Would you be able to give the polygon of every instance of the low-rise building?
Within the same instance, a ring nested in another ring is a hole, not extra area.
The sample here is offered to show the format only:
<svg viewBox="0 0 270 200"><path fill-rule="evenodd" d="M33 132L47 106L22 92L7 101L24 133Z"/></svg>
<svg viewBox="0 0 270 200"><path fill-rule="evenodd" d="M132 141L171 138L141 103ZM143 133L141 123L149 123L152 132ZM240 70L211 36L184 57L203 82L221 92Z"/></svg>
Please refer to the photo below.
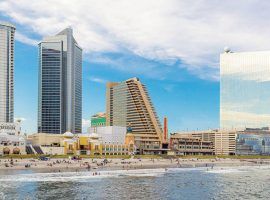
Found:
<svg viewBox="0 0 270 200"><path fill-rule="evenodd" d="M197 138L190 135L175 134L170 136L170 149L175 152L176 155L213 155L214 153L213 142L211 141L205 141L197 137Z"/></svg>
<svg viewBox="0 0 270 200"><path fill-rule="evenodd" d="M199 139L203 141L211 141L212 143L215 155L233 155L235 154L236 146L236 131L234 130L220 130L215 129L215 130L196 131L184 132L175 133L173 134L178 134L182 136L183 137L191 137Z"/></svg>
<svg viewBox="0 0 270 200"><path fill-rule="evenodd" d="M239 155L270 155L270 132L268 127L264 127L262 128L246 128L245 130L241 131L237 131L236 144L236 154Z"/></svg>
<svg viewBox="0 0 270 200"><path fill-rule="evenodd" d="M0 123L0 133L6 133L10 135L20 135L21 133L21 125L20 121L16 121L18 122L10 123Z"/></svg>
<svg viewBox="0 0 270 200"><path fill-rule="evenodd" d="M129 155L134 154L135 149L134 140L134 136L127 134L123 142L116 142L112 141L106 142L103 141L101 136L96 133L86 134L74 134L67 132L63 134L44 134L40 133L28 136L28 147L29 151L26 153L31 154L33 153L38 154L65 155L69 154L76 155Z"/></svg>
<svg viewBox="0 0 270 200"><path fill-rule="evenodd" d="M125 142L125 138L127 133L127 129L126 127L114 126L106 126L102 127L92 127L89 129L89 133L95 133L99 136L100 136L103 142L106 143L123 143Z"/></svg>
<svg viewBox="0 0 270 200"><path fill-rule="evenodd" d="M26 154L26 146L24 137L21 136L11 135L7 133L0 133L0 155L18 154L22 155Z"/></svg>

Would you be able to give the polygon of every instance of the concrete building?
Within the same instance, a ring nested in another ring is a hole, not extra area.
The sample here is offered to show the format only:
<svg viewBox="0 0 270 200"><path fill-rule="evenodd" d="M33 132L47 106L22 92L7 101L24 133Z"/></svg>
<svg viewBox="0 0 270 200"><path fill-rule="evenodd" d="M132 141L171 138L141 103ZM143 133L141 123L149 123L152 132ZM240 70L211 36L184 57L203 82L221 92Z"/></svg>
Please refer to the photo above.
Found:
<svg viewBox="0 0 270 200"><path fill-rule="evenodd" d="M39 44L39 92L38 115L38 133L45 133L60 134L68 131L74 133L81 133L82 125L82 50L73 36L73 30L69 27L54 36L45 37Z"/></svg>
<svg viewBox="0 0 270 200"><path fill-rule="evenodd" d="M181 132L177 132L180 134L184 137L192 137L197 138L204 141L212 141L214 143L215 138L215 134L217 130L205 130L201 131L197 131ZM178 133L174 133L172 134L176 134Z"/></svg>
<svg viewBox="0 0 270 200"><path fill-rule="evenodd" d="M0 22L0 123L12 123L14 119L14 42L15 28L16 27L11 24L3 22Z"/></svg>
<svg viewBox="0 0 270 200"><path fill-rule="evenodd" d="M39 133L28 136L27 141L28 139L28 144L26 149L28 154L36 154L59 155L69 155L67 154L74 155L133 155L135 150L134 145L134 137L127 134L123 143L116 143L112 142L108 143L104 142L100 136L96 133L86 134L74 134L67 132L63 134L53 134Z"/></svg>
<svg viewBox="0 0 270 200"><path fill-rule="evenodd" d="M106 126L106 114L102 112L101 112L99 113L98 113L92 116L91 119L91 127L99 127Z"/></svg>
<svg viewBox="0 0 270 200"><path fill-rule="evenodd" d="M178 137L191 138L196 138L202 141L211 141L213 145L212 146L214 150L215 155L234 155L236 150L236 131L234 130L231 131L227 130L206 130L205 131L201 131L181 132L171 134L173 135L181 135Z"/></svg>
<svg viewBox="0 0 270 200"><path fill-rule="evenodd" d="M103 142L108 143L118 143L120 144L125 142L126 132L127 134L127 129L126 127L112 126L106 126L104 127L91 127L89 131L91 131L88 133L95 133L101 138Z"/></svg>
<svg viewBox="0 0 270 200"><path fill-rule="evenodd" d="M221 75L220 88L220 126L221 130L244 129L247 127L251 128L270 127L270 112L269 108L270 90L270 51L252 52L237 52L239 53L232 52L227 48L225 52L220 55L220 71Z"/></svg>
<svg viewBox="0 0 270 200"><path fill-rule="evenodd" d="M106 96L107 100L106 105L106 122L107 126L113 126L132 127L132 133L135 137L135 144L138 148L138 151L141 153L146 150L149 151L153 150L154 151L161 148L164 139L163 136L163 132L157 114L151 101L145 85L142 84L138 78L132 78L125 81L116 83L111 82L107 84L107 89Z"/></svg>
<svg viewBox="0 0 270 200"><path fill-rule="evenodd" d="M215 153L217 155L235 155L236 147L236 132L234 131L217 131L215 134L215 139L214 143Z"/></svg>
<svg viewBox="0 0 270 200"><path fill-rule="evenodd" d="M171 151L174 151L176 155L213 155L214 153L213 142L211 141L205 141L199 138L192 137L191 135L189 136L184 135L180 134L175 134L170 136L170 144L169 146Z"/></svg>

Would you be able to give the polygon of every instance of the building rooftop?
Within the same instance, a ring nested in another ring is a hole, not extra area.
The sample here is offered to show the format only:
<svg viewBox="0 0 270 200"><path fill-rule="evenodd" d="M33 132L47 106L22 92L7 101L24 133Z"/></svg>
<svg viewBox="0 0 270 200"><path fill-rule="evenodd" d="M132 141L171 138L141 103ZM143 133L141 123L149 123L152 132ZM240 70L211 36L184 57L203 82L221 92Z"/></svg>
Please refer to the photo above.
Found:
<svg viewBox="0 0 270 200"><path fill-rule="evenodd" d="M8 22L0 21L0 25L14 28L15 30L16 27L12 24Z"/></svg>

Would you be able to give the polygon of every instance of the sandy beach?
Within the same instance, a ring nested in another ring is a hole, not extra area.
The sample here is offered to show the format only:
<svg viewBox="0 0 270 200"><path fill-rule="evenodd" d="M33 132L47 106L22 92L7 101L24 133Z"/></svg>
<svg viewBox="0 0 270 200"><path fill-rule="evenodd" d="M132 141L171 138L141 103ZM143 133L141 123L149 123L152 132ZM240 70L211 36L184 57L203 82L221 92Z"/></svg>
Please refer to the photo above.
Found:
<svg viewBox="0 0 270 200"><path fill-rule="evenodd" d="M224 159L220 158L214 159L198 159L196 158L186 159L136 159L132 158L128 159L120 159L116 158L108 159L99 159L83 158L79 160L53 158L48 160L43 161L36 159L0 159L0 170L23 170L28 169L47 172L53 172L76 171L93 171L125 169L140 169L163 168L186 168L207 167L211 168L225 166L223 167L236 166L251 166L266 165L270 165L270 159L232 159L228 158Z"/></svg>

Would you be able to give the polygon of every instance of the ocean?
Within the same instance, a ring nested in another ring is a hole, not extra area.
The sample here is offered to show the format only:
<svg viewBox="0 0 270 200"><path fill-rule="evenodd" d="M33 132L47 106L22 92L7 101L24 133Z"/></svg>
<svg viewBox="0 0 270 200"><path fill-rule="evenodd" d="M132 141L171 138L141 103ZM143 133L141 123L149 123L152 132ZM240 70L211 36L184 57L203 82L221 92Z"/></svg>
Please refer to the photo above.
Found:
<svg viewBox="0 0 270 200"><path fill-rule="evenodd" d="M17 171L13 170L8 171L4 170L0 171L0 199L52 199L56 200L65 199L110 199L135 199L158 200L169 199L174 200L189 199L218 199L270 199L270 166L256 166L250 167L247 166L243 167L215 167L214 169L208 168L188 168L166 169L149 169L127 170L102 171L93 176L93 172L69 172L47 173L37 173L36 171L26 170Z"/></svg>

